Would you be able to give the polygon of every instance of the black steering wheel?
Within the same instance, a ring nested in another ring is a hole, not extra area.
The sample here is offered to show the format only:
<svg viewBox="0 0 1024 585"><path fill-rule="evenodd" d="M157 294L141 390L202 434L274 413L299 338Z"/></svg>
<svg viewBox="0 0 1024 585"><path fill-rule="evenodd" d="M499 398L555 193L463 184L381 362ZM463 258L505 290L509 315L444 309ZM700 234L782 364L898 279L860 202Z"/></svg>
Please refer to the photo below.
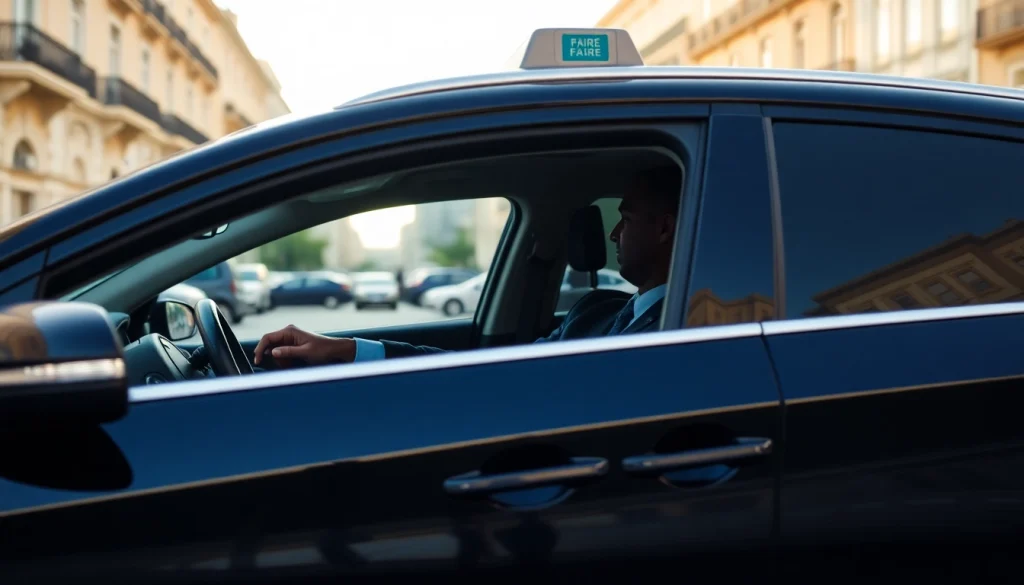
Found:
<svg viewBox="0 0 1024 585"><path fill-rule="evenodd" d="M216 376L230 376L254 373L251 362L231 329L229 324L212 299L203 299L198 302L195 307L198 329L203 342L212 367Z"/></svg>

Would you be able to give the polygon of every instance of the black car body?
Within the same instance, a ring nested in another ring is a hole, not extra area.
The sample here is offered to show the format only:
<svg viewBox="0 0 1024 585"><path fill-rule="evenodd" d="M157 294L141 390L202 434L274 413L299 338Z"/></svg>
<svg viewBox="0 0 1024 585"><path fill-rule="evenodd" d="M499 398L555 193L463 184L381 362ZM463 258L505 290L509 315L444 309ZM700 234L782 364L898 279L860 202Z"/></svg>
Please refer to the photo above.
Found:
<svg viewBox="0 0 1024 585"><path fill-rule="evenodd" d="M1003 560L1024 528L1024 426L1018 421L1024 380L1024 206L1017 169L1024 158L1024 99L1016 92L952 83L821 72L614 67L513 73L417 86L362 99L333 111L257 127L176 157L6 228L0 241L0 303L7 306L58 298L94 279L97 264L113 271L160 247L235 221L224 235L244 229L237 205L257 210L279 203L280 195L318 188L319 176L361 178L442 161L526 155L620 146L614 157L570 155L574 169L555 192L600 191L601 170L643 146L677 158L686 169L673 264L660 333L530 345L529 341L560 318L551 309L564 274L564 259L533 245L524 221L570 210L512 214L474 318L386 329L336 333L469 350L419 358L216 377L194 372L171 384L147 385L135 376L132 349L125 350L128 382L123 412L108 407L100 426L80 424L39 442L36 435L6 435L0 472L0 559L7 582L38 575L175 580L238 577L246 582L384 576L634 581L741 578L757 581L788 575L824 583L901 576L929 582L962 582L1020 571ZM18 340L43 339L55 317L16 309L0 330ZM138 311L110 314L126 346L146 344L131 334ZM67 461L60 441L78 446L94 440L96 457ZM19 473L27 456L51 473ZM23 363L8 357L5 375L22 376ZM55 346L35 353L42 362L63 356ZM558 200L545 194L516 205L539 206ZM416 202L388 190L387 205ZM539 181L543 173L508 172L508 176ZM115 359L79 348L79 359ZM239 344L251 356L256 339Z"/></svg>

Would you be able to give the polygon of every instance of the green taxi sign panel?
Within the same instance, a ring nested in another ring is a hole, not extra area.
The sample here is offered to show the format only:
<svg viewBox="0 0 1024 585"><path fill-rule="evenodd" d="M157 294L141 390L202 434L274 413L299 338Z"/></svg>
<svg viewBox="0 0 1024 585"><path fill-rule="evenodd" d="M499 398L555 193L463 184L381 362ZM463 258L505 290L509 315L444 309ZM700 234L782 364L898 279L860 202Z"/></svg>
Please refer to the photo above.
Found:
<svg viewBox="0 0 1024 585"><path fill-rule="evenodd" d="M575 61L608 62L610 58L609 53L609 36L605 34L562 34L562 61Z"/></svg>
<svg viewBox="0 0 1024 585"><path fill-rule="evenodd" d="M567 68L574 67L607 67L644 66L643 60L627 31L620 29L597 28L579 29L556 29L537 29L511 58L508 67L520 69Z"/></svg>

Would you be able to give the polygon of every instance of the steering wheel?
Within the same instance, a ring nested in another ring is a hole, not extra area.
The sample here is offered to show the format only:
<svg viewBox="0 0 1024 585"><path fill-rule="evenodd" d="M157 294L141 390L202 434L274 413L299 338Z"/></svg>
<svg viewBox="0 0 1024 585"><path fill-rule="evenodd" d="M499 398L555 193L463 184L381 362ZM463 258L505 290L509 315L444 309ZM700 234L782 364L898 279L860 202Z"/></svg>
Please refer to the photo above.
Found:
<svg viewBox="0 0 1024 585"><path fill-rule="evenodd" d="M195 306L198 329L215 375L219 377L254 373L252 365L226 319L220 311L215 301L211 299L201 299Z"/></svg>

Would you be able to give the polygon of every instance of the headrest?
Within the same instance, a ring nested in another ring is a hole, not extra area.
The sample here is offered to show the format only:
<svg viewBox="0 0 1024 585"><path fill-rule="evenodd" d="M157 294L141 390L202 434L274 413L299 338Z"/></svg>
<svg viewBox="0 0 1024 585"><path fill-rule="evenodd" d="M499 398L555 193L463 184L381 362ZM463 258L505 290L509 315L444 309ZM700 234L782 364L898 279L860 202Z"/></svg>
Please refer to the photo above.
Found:
<svg viewBox="0 0 1024 585"><path fill-rule="evenodd" d="M596 206L592 205L576 211L571 219L569 232L568 253L568 260L571 267L575 270L581 272L592 272L597 271L605 267L607 259L607 252L603 222L600 209Z"/></svg>

